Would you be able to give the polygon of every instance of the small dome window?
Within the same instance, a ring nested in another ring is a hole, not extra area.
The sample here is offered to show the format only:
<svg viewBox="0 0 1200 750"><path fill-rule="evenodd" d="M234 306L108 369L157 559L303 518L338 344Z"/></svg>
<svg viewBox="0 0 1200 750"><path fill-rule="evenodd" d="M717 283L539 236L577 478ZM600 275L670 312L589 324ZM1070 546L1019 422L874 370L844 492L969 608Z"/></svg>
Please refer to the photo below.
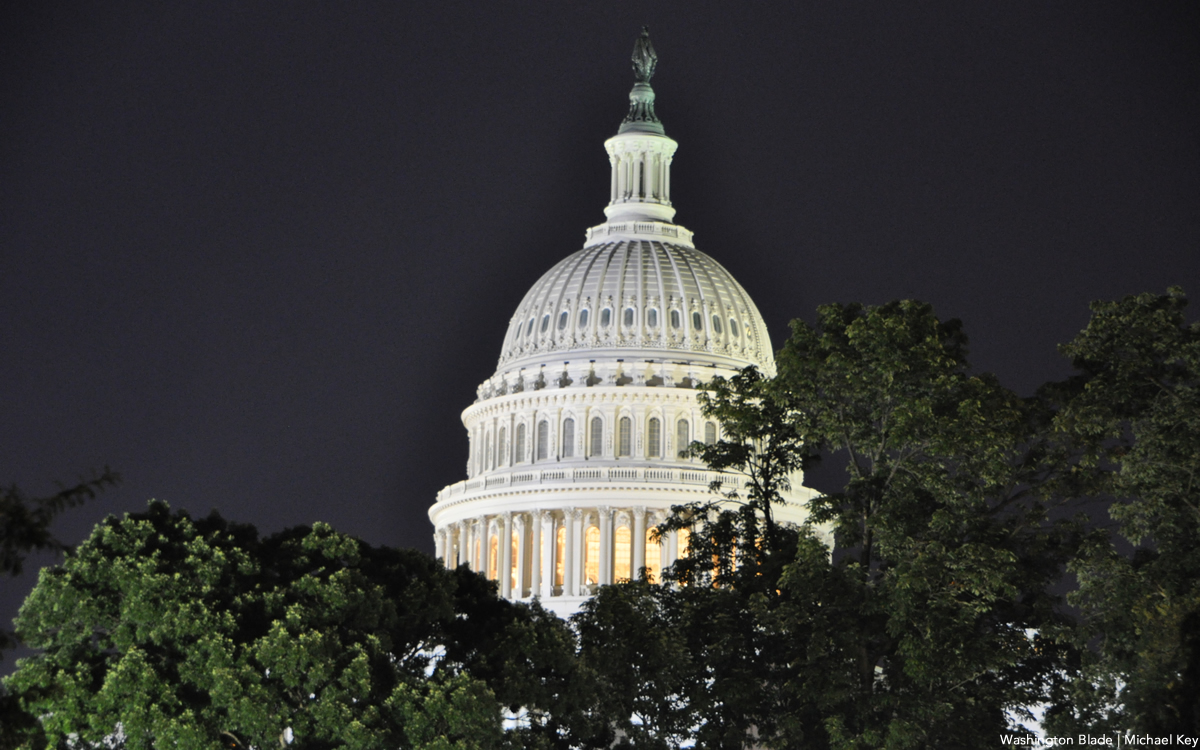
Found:
<svg viewBox="0 0 1200 750"><path fill-rule="evenodd" d="M569 417L563 421L562 432L562 443L561 456L569 458L574 456L574 431L575 423L573 418Z"/></svg>
<svg viewBox="0 0 1200 750"><path fill-rule="evenodd" d="M698 312L692 312L692 326L693 330L697 331L701 331L703 328L702 315Z"/></svg>
<svg viewBox="0 0 1200 750"><path fill-rule="evenodd" d="M655 458L661 457L661 422L657 417L653 417L648 420L647 451L647 456Z"/></svg>
<svg viewBox="0 0 1200 750"><path fill-rule="evenodd" d="M580 311L578 324L580 328L586 327L588 322L589 316L589 312L586 308Z"/></svg>
<svg viewBox="0 0 1200 750"><path fill-rule="evenodd" d="M670 323L672 328L677 329L681 327L681 318L679 310L670 310Z"/></svg>
<svg viewBox="0 0 1200 750"><path fill-rule="evenodd" d="M593 417L591 423L591 435L588 456L597 457L602 455L603 443L603 420L599 417Z"/></svg>
<svg viewBox="0 0 1200 750"><path fill-rule="evenodd" d="M548 328L550 320L550 314L545 314L542 320L540 327L540 332L545 333Z"/></svg>
<svg viewBox="0 0 1200 750"><path fill-rule="evenodd" d="M718 335L722 333L722 325L721 320L718 315L714 314L712 317L712 325L714 332Z"/></svg>
<svg viewBox="0 0 1200 750"><path fill-rule="evenodd" d="M634 326L634 320L635 315L633 307L625 308L624 315L623 325L627 326Z"/></svg>
<svg viewBox="0 0 1200 750"><path fill-rule="evenodd" d="M565 329L569 321L569 311L562 311L560 315L557 327L560 331Z"/></svg>
<svg viewBox="0 0 1200 750"><path fill-rule="evenodd" d="M620 418L618 425L617 456L626 457L631 455L632 437L632 421L630 417L625 416Z"/></svg>
<svg viewBox="0 0 1200 750"><path fill-rule="evenodd" d="M609 307L602 310L600 317L600 327L608 327L611 322L611 315L612 311Z"/></svg>
<svg viewBox="0 0 1200 750"><path fill-rule="evenodd" d="M532 332L535 320L534 318L529 318L528 325L525 334L528 337Z"/></svg>
<svg viewBox="0 0 1200 750"><path fill-rule="evenodd" d="M736 337L739 336L739 330L737 325L736 320L731 318L729 321L731 334Z"/></svg>
<svg viewBox="0 0 1200 750"><path fill-rule="evenodd" d="M647 325L652 328L656 328L658 325L658 313L657 309L651 308L647 313Z"/></svg>

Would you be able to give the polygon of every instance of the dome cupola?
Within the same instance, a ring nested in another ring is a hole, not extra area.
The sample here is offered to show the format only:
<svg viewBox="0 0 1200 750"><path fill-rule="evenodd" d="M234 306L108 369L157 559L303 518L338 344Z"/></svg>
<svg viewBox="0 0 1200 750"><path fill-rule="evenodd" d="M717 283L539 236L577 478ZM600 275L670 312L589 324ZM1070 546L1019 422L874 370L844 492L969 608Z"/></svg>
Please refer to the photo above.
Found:
<svg viewBox="0 0 1200 750"><path fill-rule="evenodd" d="M670 199L670 168L678 143L667 136L654 108L655 95L650 83L658 58L644 28L632 54L635 82L630 95L630 108L616 135L605 142L612 172L606 222L587 230L583 249L560 261L533 285L510 320L495 375L480 387L480 399L515 392L536 384L569 381L577 385L576 376L610 383L625 377L646 381L657 376L678 386L751 365L773 374L774 364L768 331L758 310L741 285L717 261L695 248L690 230L672 222L676 211ZM649 367L615 366L619 363L648 363Z"/></svg>

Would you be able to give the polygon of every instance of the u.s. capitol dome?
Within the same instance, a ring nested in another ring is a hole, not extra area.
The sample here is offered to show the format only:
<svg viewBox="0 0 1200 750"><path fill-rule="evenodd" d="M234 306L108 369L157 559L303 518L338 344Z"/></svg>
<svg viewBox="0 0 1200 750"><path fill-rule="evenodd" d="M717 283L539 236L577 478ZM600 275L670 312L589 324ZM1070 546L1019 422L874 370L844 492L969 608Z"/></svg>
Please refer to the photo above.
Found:
<svg viewBox="0 0 1200 750"><path fill-rule="evenodd" d="M656 116L650 78L657 60L645 31L634 50L635 81L627 117L605 145L612 168L607 221L587 230L583 248L556 264L535 283L516 309L505 335L496 372L478 387L477 400L462 413L470 441L466 479L443 489L428 513L435 527L436 554L450 567L465 564L499 582L501 595L515 600L538 596L544 605L563 615L574 612L595 586L635 577L643 567L655 580L687 544L687 532L666 534L659 544L650 540L650 531L677 505L710 497L709 483L720 477L726 488L743 480L735 475L719 475L680 453L693 441L718 440L720 425L701 414L696 388L717 375L728 376L750 364L771 375L775 364L767 328L751 298L726 269L694 246L691 232L673 221L670 168L677 147ZM788 503L776 511L778 521L801 523L808 491L795 476Z"/></svg>

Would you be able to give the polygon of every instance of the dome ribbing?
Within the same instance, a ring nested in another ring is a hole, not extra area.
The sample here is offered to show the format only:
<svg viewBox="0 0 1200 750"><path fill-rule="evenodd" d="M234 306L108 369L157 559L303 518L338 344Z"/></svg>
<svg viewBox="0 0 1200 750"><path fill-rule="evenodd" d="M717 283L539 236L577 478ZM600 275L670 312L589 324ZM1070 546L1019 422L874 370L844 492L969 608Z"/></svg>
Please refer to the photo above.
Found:
<svg viewBox="0 0 1200 750"><path fill-rule="evenodd" d="M617 357L709 361L732 368L753 364L768 372L774 369L769 337L761 315L741 285L715 260L691 247L657 240L622 240L591 245L559 262L529 290L510 322L498 364L501 370L560 362L581 354L593 359Z"/></svg>

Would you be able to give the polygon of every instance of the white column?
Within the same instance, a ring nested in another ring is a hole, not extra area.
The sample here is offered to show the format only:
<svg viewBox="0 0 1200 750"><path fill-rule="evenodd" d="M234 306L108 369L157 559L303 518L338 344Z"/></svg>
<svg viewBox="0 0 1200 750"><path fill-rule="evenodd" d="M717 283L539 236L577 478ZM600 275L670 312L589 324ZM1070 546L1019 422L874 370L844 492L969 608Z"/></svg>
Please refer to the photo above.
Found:
<svg viewBox="0 0 1200 750"><path fill-rule="evenodd" d="M554 583L556 542L555 525L555 520L551 512L544 512L539 519L542 531L541 560L541 566L542 570L540 584L543 598L548 598L552 596Z"/></svg>
<svg viewBox="0 0 1200 750"><path fill-rule="evenodd" d="M583 510L576 508L571 508L568 513L571 522L567 532L568 544L567 554L568 560L566 586L567 596L577 596L579 591L579 581L582 576L583 545L582 532Z"/></svg>
<svg viewBox="0 0 1200 750"><path fill-rule="evenodd" d="M486 517L478 517L474 519L472 530L472 544L470 553L472 560L471 566L473 570L487 576L487 552L485 548L486 536Z"/></svg>
<svg viewBox="0 0 1200 750"><path fill-rule="evenodd" d="M531 539L525 554L529 571L528 590L531 597L539 595L541 580L541 563L540 559L542 519L543 511L536 510L531 513L529 521ZM522 544L524 541L524 535L522 535Z"/></svg>
<svg viewBox="0 0 1200 750"><path fill-rule="evenodd" d="M502 516L498 545L499 549L499 568L496 572L500 585L500 595L505 598L512 598L512 516L512 512L504 512Z"/></svg>
<svg viewBox="0 0 1200 750"><path fill-rule="evenodd" d="M602 506L598 509L599 517L600 549L598 571L600 584L611 584L613 580L613 562L612 553L613 549L612 526L613 516L611 507Z"/></svg>
<svg viewBox="0 0 1200 750"><path fill-rule="evenodd" d="M677 531L672 530L666 536L666 542L664 546L664 555L663 568L672 565L678 558L678 538Z"/></svg>
<svg viewBox="0 0 1200 750"><path fill-rule="evenodd" d="M645 565L646 535L646 507L633 507L633 514L634 520L632 532L632 547L633 553L632 558L632 575L635 580L640 577L641 570Z"/></svg>
<svg viewBox="0 0 1200 750"><path fill-rule="evenodd" d="M516 591L513 598L524 598L528 583L526 573L529 555L529 546L526 541L527 517L523 514L518 514L515 520L518 543L518 554L516 564Z"/></svg>

